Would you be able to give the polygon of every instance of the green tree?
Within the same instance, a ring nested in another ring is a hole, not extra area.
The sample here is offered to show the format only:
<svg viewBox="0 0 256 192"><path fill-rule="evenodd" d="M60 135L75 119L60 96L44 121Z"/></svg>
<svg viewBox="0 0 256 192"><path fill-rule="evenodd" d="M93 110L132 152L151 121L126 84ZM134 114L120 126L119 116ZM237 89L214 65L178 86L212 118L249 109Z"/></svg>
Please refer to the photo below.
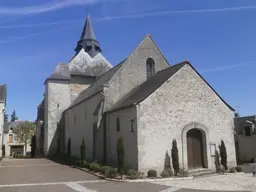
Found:
<svg viewBox="0 0 256 192"><path fill-rule="evenodd" d="M71 140L70 137L68 141L67 152L67 156L70 157L71 155Z"/></svg>
<svg viewBox="0 0 256 192"><path fill-rule="evenodd" d="M31 142L32 137L35 133L35 124L33 122L27 121L23 121L17 125L18 126L13 129L13 132L15 136L15 140L16 140L21 143L24 143L25 145L25 151L27 151L27 144Z"/></svg>
<svg viewBox="0 0 256 192"><path fill-rule="evenodd" d="M11 116L11 122L15 122L13 121L18 120L18 118L16 114L16 111L14 110Z"/></svg>
<svg viewBox="0 0 256 192"><path fill-rule="evenodd" d="M122 179L122 175L124 171L124 151L123 138L121 137L119 137L117 141L117 158L118 168L118 172L121 173L121 177Z"/></svg>
<svg viewBox="0 0 256 192"><path fill-rule="evenodd" d="M221 145L219 146L220 150L221 163L226 170L228 169L227 164L227 153L225 144L223 140L221 140Z"/></svg>
<svg viewBox="0 0 256 192"><path fill-rule="evenodd" d="M84 162L86 159L86 146L85 141L83 138L82 143L80 147L81 157L81 163L85 163Z"/></svg>
<svg viewBox="0 0 256 192"><path fill-rule="evenodd" d="M171 152L172 160L173 168L176 176L179 172L179 159L178 152L177 143L175 139L172 141L172 147Z"/></svg>

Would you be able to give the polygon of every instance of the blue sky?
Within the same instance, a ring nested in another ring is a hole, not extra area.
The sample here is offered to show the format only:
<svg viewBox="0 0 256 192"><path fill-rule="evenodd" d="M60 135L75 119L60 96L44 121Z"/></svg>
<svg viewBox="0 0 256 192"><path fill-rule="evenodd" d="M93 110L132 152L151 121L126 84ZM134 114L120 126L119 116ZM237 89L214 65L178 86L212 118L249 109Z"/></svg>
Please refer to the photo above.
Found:
<svg viewBox="0 0 256 192"><path fill-rule="evenodd" d="M104 56L114 65L127 57L148 32L152 36L171 65L188 59L192 64L226 101L243 115L255 115L256 102L254 100L256 92L254 87L256 64L256 26L255 22L256 14L256 0L158 0L80 0L25 0L21 1L11 0L0 0L0 84L6 83L8 87L8 94L7 109L9 116L15 108L19 119L36 120L37 107L43 97L44 87L44 81L50 74L59 62L66 63L73 55L77 40L80 36L88 12L91 17L96 36L100 42Z"/></svg>

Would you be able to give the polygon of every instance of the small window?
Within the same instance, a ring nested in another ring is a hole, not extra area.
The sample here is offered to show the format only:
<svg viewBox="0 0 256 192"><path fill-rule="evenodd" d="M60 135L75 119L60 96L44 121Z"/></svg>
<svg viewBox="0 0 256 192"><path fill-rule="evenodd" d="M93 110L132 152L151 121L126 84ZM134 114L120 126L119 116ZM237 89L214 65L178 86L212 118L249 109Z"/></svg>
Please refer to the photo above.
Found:
<svg viewBox="0 0 256 192"><path fill-rule="evenodd" d="M251 136L251 133L250 126L245 126L244 129L245 133L244 131L245 135L246 136Z"/></svg>
<svg viewBox="0 0 256 192"><path fill-rule="evenodd" d="M155 73L155 63L153 59L152 58L148 58L146 62L147 78L148 79L154 75Z"/></svg>
<svg viewBox="0 0 256 192"><path fill-rule="evenodd" d="M120 120L121 119L117 118L116 123L116 131L119 132L120 132Z"/></svg>
<svg viewBox="0 0 256 192"><path fill-rule="evenodd" d="M58 108L59 108L60 104L58 102L57 107Z"/></svg>
<svg viewBox="0 0 256 192"><path fill-rule="evenodd" d="M131 120L131 132L134 132L134 120Z"/></svg>

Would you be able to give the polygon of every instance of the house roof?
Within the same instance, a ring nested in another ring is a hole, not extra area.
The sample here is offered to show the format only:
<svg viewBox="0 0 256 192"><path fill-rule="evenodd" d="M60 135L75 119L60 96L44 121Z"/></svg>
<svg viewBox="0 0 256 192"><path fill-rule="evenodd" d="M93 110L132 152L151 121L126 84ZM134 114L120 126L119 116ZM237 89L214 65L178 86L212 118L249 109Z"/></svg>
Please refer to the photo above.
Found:
<svg viewBox="0 0 256 192"><path fill-rule="evenodd" d="M7 87L5 83L4 85L0 85L0 102L6 102L7 91Z"/></svg>
<svg viewBox="0 0 256 192"><path fill-rule="evenodd" d="M124 60L114 67L112 68L108 71L96 79L96 81L90 86L79 94L78 98L73 102L69 108L71 108L88 98L100 91L104 89L103 88L104 84L106 84L116 72L124 63L126 60L126 59Z"/></svg>
<svg viewBox="0 0 256 192"><path fill-rule="evenodd" d="M157 89L173 75L182 68L185 64L189 64L192 68L206 83L229 108L230 109L234 111L234 109L223 100L218 94L208 83L192 66L188 61L184 61L184 62L174 65L157 73L148 80L143 83L135 88L130 92L118 101L116 105L107 112L109 112L121 109L129 106L138 104L139 103L145 99L150 95Z"/></svg>
<svg viewBox="0 0 256 192"><path fill-rule="evenodd" d="M12 123L13 122L5 122L4 124L3 131L4 133L8 133L9 132L9 128Z"/></svg>

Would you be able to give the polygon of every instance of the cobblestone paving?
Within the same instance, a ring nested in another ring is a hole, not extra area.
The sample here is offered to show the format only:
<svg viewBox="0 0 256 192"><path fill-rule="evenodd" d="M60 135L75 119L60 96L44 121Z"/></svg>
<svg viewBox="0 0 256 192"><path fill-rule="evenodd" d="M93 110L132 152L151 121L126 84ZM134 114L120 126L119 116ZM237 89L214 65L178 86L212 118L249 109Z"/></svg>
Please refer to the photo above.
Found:
<svg viewBox="0 0 256 192"><path fill-rule="evenodd" d="M99 179L94 176L71 167L61 165L46 159L41 159L11 160L5 159L0 166L0 191L3 192L59 192L126 192L134 191L139 192L171 192L175 191L180 192L214 192L212 189L222 192L239 191L253 191L253 186L256 190L256 179L253 180L249 175L239 176L237 178L228 176L220 176L216 177L214 176L199 178L193 180L156 182L146 183L130 183L110 182ZM245 187L246 184L240 184L247 180L250 187ZM231 181L233 180L234 187L226 187L228 186L232 186Z"/></svg>

